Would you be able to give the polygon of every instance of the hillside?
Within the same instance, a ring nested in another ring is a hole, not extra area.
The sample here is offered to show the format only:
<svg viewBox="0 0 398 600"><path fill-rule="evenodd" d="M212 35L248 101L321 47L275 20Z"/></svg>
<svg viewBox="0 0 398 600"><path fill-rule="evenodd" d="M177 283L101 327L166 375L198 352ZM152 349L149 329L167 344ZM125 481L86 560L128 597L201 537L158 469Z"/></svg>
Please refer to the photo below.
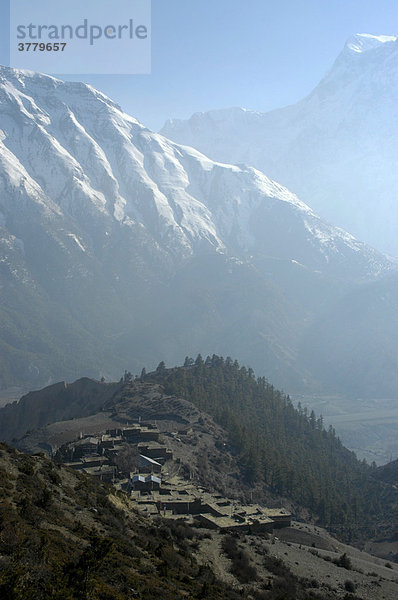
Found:
<svg viewBox="0 0 398 600"><path fill-rule="evenodd" d="M201 597L224 599L238 597L228 586L217 581L209 568L201 568L193 555L193 544L197 537L183 526L151 523L129 509L127 498L117 494L113 488L65 468L58 467L50 461L39 456L29 457L0 444L0 457L1 536L0 545L1 562L0 579L0 593L2 598L24 600L36 596L43 599L76 600L81 599L112 600L142 599Z"/></svg>
<svg viewBox="0 0 398 600"><path fill-rule="evenodd" d="M34 430L56 421L61 421L70 418L77 418L87 416L102 409L105 402L116 392L120 385L116 383L112 384L104 384L87 378L83 378L71 384L61 382L24 396L18 401L7 405L0 410L0 439L7 441L21 437L28 430Z"/></svg>
<svg viewBox="0 0 398 600"><path fill-rule="evenodd" d="M351 307L360 315L366 312L371 300L365 290L394 278L396 262L322 220L297 196L253 167L215 162L197 151L153 133L99 91L81 83L65 82L45 75L1 67L0 72L0 280L2 295L0 311L0 388L21 385L33 389L66 378L88 377L114 379L128 367L138 373L144 365L153 368L164 356L176 363L189 352L235 355L285 389L299 392L344 391L365 395L391 395L396 388L398 370L395 331L377 320L369 323L369 331L380 330L378 345L367 345L356 328L349 329L341 305ZM331 345L335 348L337 372L347 357L345 348L356 347L356 369L332 379L327 359ZM397 308L393 302L388 304L389 322L396 322ZM371 370L382 355L385 369L381 372ZM322 335L313 343L318 322L324 323Z"/></svg>
<svg viewBox="0 0 398 600"><path fill-rule="evenodd" d="M19 449L31 454L44 451L49 454L55 454L59 448L79 438L80 434L89 435L101 434L109 429L124 427L127 423L140 420L155 423L168 447L172 449L175 459L179 462L170 469L180 472L185 477L228 497L267 502L277 506L281 496L260 485L255 486L245 478L237 459L236 451L232 448L228 432L204 411L197 408L193 403L178 396L166 394L162 385L150 382L135 381L124 383L100 408L94 409L88 416L80 417L81 410L75 406L74 411L69 408L70 420L56 420L56 413L52 411L50 389L45 387L43 405L48 407L47 416L48 424L37 429L30 428L18 441L10 432L7 439L14 438L12 443ZM180 431L178 438L170 437L172 432ZM85 397L82 393L80 399L81 405L85 405Z"/></svg>
<svg viewBox="0 0 398 600"><path fill-rule="evenodd" d="M316 516L320 524L346 531L346 535L357 535L356 526L361 523L361 535L367 536L363 529L383 519L382 501L385 491L373 478L372 469L344 447L331 427L326 432L321 418L303 408L295 409L288 397L276 389L263 378L256 379L252 370L241 367L237 362L213 355L204 361L200 356L195 360L186 359L186 367L167 370L158 369L156 373L148 375L148 379L162 383L166 392L181 396L209 414L226 429L231 443L238 455L241 468L247 481L254 485L265 486L307 508L312 515Z"/></svg>
<svg viewBox="0 0 398 600"><path fill-rule="evenodd" d="M325 429L321 418L300 408L296 410L288 397L276 389L263 378L255 379L252 371L239 366L237 362L214 355L203 361L199 356L195 361L187 358L185 366L167 370L161 363L155 372L143 376L142 380L127 381L117 387L115 393L83 415L78 405L69 407L69 420L58 421L56 408L52 409L51 390L44 390L42 407L47 406L47 426L26 433L15 443L23 450L34 452L44 448L49 451L78 438L81 433L92 435L123 426L133 420L146 419L156 423L162 433L169 434L173 431L192 429L191 436L184 436L177 442L167 438L180 462L181 472L187 477L226 496L288 506L293 513L327 527L348 539L360 542L377 535L388 537L396 510L397 500L394 485L378 481L375 469L360 461L342 445L332 428ZM85 397L81 392L79 405L85 407ZM18 404L12 407L17 421ZM101 384L107 390L108 384Z"/></svg>
<svg viewBox="0 0 398 600"><path fill-rule="evenodd" d="M274 534L234 533L221 533L197 526L189 527L181 518L145 517L133 509L127 495L104 483L46 459L43 455L28 456L0 443L0 597L15 600L29 600L34 595L45 600L130 600L137 597L147 600L188 598L272 600L373 600L377 598L396 599L398 570L395 566L343 544L318 527L297 523ZM171 399L174 408L188 409L190 403ZM153 398L152 406L162 407L162 401ZM124 410L128 406L125 393Z"/></svg>

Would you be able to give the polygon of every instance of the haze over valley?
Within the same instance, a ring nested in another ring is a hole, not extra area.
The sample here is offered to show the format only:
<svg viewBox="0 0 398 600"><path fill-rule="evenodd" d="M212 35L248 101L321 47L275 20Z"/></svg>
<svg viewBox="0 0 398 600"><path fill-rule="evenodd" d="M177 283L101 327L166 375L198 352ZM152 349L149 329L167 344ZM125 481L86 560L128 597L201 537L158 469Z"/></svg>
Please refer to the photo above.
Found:
<svg viewBox="0 0 398 600"><path fill-rule="evenodd" d="M295 195L254 168L214 162L198 152L151 132L102 94L85 84L63 82L48 76L2 68L1 73L1 161L2 320L1 341L3 349L1 380L3 388L23 382L34 387L65 377L71 379L83 374L115 378L125 367L138 373L143 366L154 366L166 356L168 363L179 362L189 351L236 356L291 393L313 392L392 397L397 386L397 262L321 219Z"/></svg>

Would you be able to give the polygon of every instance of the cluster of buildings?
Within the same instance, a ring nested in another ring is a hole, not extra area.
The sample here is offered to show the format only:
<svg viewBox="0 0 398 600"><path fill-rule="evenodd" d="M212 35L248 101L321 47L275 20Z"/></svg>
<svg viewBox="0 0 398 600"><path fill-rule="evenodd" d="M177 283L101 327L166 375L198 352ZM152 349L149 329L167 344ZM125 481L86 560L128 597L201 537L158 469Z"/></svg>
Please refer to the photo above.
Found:
<svg viewBox="0 0 398 600"><path fill-rule="evenodd" d="M291 522L291 514L283 508L274 509L266 508L256 504L244 505L208 491L178 476L178 459L174 462L172 450L162 443L160 431L151 423L135 422L123 428L109 429L104 434L83 436L67 445L63 450L66 465L109 482L129 493L133 505L142 512L150 516L163 516L169 518L182 518L210 529L229 530L236 529L257 532L267 532L279 527L289 526ZM124 460L118 460L123 453Z"/></svg>
<svg viewBox="0 0 398 600"><path fill-rule="evenodd" d="M173 454L171 450L159 442L160 433L156 426L150 423L136 423L129 426L107 430L104 434L85 436L81 435L79 440L70 443L63 450L66 465L72 468L86 473L108 482L117 483L124 479L129 478L132 471L149 475L156 473L161 473L162 467L167 460L172 460ZM117 457L129 447L134 450L124 465L119 464Z"/></svg>
<svg viewBox="0 0 398 600"><path fill-rule="evenodd" d="M152 516L162 516L174 519L184 518L192 524L200 524L207 529L230 530L240 530L254 532L272 532L273 529L291 525L291 514L283 508L265 508L257 504L243 505L236 501L230 500L218 494L213 494L191 483L174 476L171 481L163 480L159 486L155 485L152 489L135 487L131 492L131 496L138 509Z"/></svg>

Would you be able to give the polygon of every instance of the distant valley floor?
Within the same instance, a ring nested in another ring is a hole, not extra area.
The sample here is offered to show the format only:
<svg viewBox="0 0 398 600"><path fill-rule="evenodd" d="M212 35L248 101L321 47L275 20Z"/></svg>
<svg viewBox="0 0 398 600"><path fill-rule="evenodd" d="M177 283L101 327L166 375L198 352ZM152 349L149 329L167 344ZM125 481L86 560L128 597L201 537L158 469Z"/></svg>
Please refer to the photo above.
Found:
<svg viewBox="0 0 398 600"><path fill-rule="evenodd" d="M317 416L322 415L326 427L332 425L345 446L354 451L360 459L365 458L370 464L374 461L378 466L398 458L398 398L366 399L350 400L340 396L296 396L295 401L300 402L303 407L307 406L309 410L314 410Z"/></svg>

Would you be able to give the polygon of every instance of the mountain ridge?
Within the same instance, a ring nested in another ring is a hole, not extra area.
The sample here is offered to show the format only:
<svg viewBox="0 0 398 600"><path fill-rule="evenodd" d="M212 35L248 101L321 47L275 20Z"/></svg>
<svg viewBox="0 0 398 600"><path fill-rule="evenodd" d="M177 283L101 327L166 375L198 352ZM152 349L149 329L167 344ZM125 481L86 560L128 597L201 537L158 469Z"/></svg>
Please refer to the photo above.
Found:
<svg viewBox="0 0 398 600"><path fill-rule="evenodd" d="M332 427L324 428L322 418L300 407L294 408L289 398L263 378L255 378L252 370L241 366L235 361L214 355L203 360L199 355L196 360L186 357L185 366L166 369L162 362L155 371L133 381L128 378L118 384L78 381L68 387L72 393L60 414L56 394L63 383L26 396L25 406L11 405L14 413L29 413L28 405L36 406L38 395L46 419L24 433L20 428L20 419L10 419L10 412L0 409L2 421L9 420L8 440L14 433L13 422L18 423L21 439L12 441L17 447L31 453L45 450L53 455L58 449L82 436L101 436L107 430L123 429L127 423L152 422L168 438L163 440L173 450L180 472L199 486L213 489L227 497L251 498L260 503L280 503L301 518L326 526L341 535L354 539L360 544L375 537L374 528L388 542L397 505L395 486L383 474L395 469L395 463L378 469L361 461L341 444ZM102 387L102 402L98 400L98 386ZM76 393L80 403L72 403ZM175 472L170 465L166 471ZM69 420L60 420L65 414Z"/></svg>
<svg viewBox="0 0 398 600"><path fill-rule="evenodd" d="M396 103L396 55L398 47L395 36L375 36L368 34L358 34L350 38L330 69L315 88L301 100L289 106L266 113L240 109L227 109L194 114L189 120L168 120L160 132L176 141L194 146L215 160L251 164L291 189L325 219L351 232L371 245L393 255L398 255L395 233L397 214L394 199L398 185L393 161L398 151L395 141Z"/></svg>
<svg viewBox="0 0 398 600"><path fill-rule="evenodd" d="M4 250L0 266L1 303L0 336L4 357L0 378L2 388L24 380L32 387L59 379L75 379L81 375L114 378L126 368L139 372L144 365L155 365L165 356L176 362L189 352L234 354L287 389L323 389L324 365L313 376L311 350L304 365L297 350L306 344L308 325L332 309L334 303L359 284L376 281L396 272L398 263L326 223L291 192L254 168L214 162L193 148L184 147L150 131L124 112L112 101L86 84L65 82L40 74L3 68L0 72L0 229L0 243ZM393 384L384 379L373 382L387 393Z"/></svg>

